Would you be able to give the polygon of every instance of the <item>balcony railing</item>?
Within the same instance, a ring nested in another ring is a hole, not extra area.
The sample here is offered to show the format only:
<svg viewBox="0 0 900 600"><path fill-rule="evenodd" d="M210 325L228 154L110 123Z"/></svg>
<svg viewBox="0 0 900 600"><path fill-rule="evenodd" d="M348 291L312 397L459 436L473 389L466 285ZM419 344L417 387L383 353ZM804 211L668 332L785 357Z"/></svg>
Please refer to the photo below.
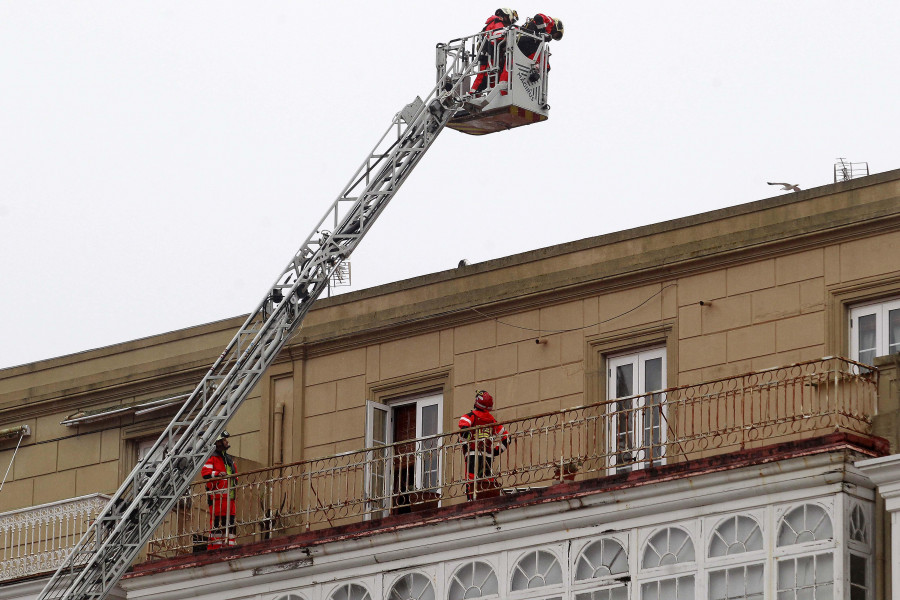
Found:
<svg viewBox="0 0 900 600"><path fill-rule="evenodd" d="M95 494L8 512L0 514L0 582L55 570L63 563L69 552L109 500L110 496L102 494Z"/></svg>
<svg viewBox="0 0 900 600"><path fill-rule="evenodd" d="M238 544L269 538L277 533L290 534L461 502L468 498L491 497L568 480L594 478L652 466L676 463L840 431L868 435L875 410L877 371L845 359L831 357L693 385L683 386L505 422L509 444L502 452L501 437L490 431L464 439L459 432L416 439L241 474L229 481L236 507L234 524L228 523L215 536L227 539L230 533ZM148 549L151 558L206 550L211 528L206 481L197 481L158 531ZM477 471L474 480L467 472L466 452L471 455L468 470Z"/></svg>

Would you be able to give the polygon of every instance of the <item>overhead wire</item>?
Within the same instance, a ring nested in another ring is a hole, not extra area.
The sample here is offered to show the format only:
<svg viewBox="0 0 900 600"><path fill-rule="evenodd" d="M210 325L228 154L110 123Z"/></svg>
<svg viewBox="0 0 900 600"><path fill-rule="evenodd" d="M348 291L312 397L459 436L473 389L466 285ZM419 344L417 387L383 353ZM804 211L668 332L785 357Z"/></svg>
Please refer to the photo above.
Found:
<svg viewBox="0 0 900 600"><path fill-rule="evenodd" d="M662 287L655 293L640 303L630 309L616 315L589 325L573 328L556 330L552 329L538 329L512 324L490 316L474 308L469 309L486 318L491 319L500 324L519 329L541 333L564 333L586 329L610 322L637 310L667 289L675 286L678 284L672 283Z"/></svg>

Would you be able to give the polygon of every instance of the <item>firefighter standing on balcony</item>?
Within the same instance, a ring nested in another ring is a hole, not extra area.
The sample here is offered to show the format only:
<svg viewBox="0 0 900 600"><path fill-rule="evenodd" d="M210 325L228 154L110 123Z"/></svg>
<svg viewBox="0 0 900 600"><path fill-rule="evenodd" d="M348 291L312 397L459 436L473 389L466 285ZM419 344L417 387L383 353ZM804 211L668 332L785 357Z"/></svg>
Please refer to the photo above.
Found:
<svg viewBox="0 0 900 600"><path fill-rule="evenodd" d="M236 509L234 483L234 475L237 473L234 458L226 452L230 446L228 439L229 435L228 431L223 431L215 442L215 450L201 470L202 478L208 480L206 486L210 517L210 535L207 546L207 550L214 550L226 546L234 546L236 542L235 529Z"/></svg>
<svg viewBox="0 0 900 600"><path fill-rule="evenodd" d="M503 426L498 424L491 412L493 408L493 397L485 390L476 391L474 408L459 419L459 427L462 431L460 435L464 443L464 455L466 474L468 481L466 489L467 498L471 500L475 497L476 485L479 497L492 497L497 495L497 482L493 475L493 458L505 451L509 444L509 434Z"/></svg>
<svg viewBox="0 0 900 600"><path fill-rule="evenodd" d="M487 88L489 79L486 75L489 66L496 57L499 62L499 79L504 80L508 79L505 62L506 49L505 38L493 39L491 32L512 26L518 18L517 12L509 8L499 8L486 21L485 27L481 30L484 35L480 40L482 50L478 57L479 63L479 71L473 83L473 92L481 92Z"/></svg>

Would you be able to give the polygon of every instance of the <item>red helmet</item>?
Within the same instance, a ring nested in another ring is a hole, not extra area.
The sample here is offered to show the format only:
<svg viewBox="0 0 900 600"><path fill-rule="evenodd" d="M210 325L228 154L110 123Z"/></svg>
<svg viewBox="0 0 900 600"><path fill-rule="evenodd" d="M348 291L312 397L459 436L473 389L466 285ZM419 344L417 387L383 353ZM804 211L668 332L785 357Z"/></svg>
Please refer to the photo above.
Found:
<svg viewBox="0 0 900 600"><path fill-rule="evenodd" d="M493 398L487 391L483 390L477 390L475 396L475 408L483 410L491 411L493 408Z"/></svg>

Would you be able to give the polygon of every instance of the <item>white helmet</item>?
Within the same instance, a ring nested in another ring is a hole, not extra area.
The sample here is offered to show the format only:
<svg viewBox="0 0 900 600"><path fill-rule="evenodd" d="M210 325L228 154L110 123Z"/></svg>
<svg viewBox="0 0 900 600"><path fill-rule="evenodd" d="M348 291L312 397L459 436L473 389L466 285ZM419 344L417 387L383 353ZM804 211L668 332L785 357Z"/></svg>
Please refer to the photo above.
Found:
<svg viewBox="0 0 900 600"><path fill-rule="evenodd" d="M500 8L496 10L495 15L507 21L511 24L515 23L518 19L518 14L514 9L508 8Z"/></svg>

